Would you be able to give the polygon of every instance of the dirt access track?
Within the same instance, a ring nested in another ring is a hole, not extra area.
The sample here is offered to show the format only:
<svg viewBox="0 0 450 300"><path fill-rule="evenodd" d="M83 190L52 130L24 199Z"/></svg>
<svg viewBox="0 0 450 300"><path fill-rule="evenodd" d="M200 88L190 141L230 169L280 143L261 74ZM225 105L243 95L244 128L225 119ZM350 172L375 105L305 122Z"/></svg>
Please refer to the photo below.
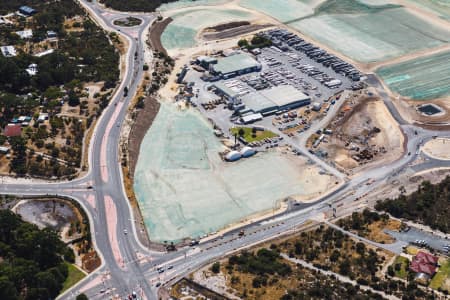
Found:
<svg viewBox="0 0 450 300"><path fill-rule="evenodd" d="M334 163L338 168L347 173L352 174L358 173L370 167L391 162L400 157L403 152L404 137L399 127L388 111L383 102L377 95L360 94L353 97L346 101L336 116L326 129L332 129L332 134L326 136L324 140L317 149L328 154L328 160Z"/></svg>

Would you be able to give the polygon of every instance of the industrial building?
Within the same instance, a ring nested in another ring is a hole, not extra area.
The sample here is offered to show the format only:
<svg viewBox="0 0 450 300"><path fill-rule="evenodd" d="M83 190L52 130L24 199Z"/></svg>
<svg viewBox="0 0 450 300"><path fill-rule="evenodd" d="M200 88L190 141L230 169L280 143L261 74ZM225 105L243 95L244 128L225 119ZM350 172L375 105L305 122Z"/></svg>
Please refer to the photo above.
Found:
<svg viewBox="0 0 450 300"><path fill-rule="evenodd" d="M200 56L196 59L196 63L205 69L208 70L212 64L217 64L218 60L217 58L208 56Z"/></svg>
<svg viewBox="0 0 450 300"><path fill-rule="evenodd" d="M210 70L213 75L218 76L224 79L232 78L232 77L252 72L256 72L261 70L261 64L252 57L252 55L245 53L241 53L226 57L217 59L217 63L210 65Z"/></svg>
<svg viewBox="0 0 450 300"><path fill-rule="evenodd" d="M268 89L250 93L239 98L245 106L243 113L252 113L256 114L259 113L264 116L273 114L279 111L295 109L302 106L309 105L311 101L310 97L294 87L290 85L282 85Z"/></svg>

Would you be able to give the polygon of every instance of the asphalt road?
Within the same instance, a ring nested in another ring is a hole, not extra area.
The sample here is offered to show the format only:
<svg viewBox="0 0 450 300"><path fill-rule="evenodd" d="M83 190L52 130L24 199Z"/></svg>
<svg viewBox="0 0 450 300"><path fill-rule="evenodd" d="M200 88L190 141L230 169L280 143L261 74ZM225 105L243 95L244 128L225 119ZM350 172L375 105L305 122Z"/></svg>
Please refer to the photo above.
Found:
<svg viewBox="0 0 450 300"><path fill-rule="evenodd" d="M337 189L313 203L301 206L293 206L287 211L244 227L246 235L238 237L239 229L202 243L194 248L187 247L171 253L161 253L150 250L141 245L137 237L132 211L124 191L118 148L120 131L131 97L135 93L143 73L145 35L155 16L151 14L132 14L144 21L141 25L133 28L119 28L111 22L116 19L130 14L115 12L103 9L94 2L79 1L88 9L95 20L106 30L118 32L129 40L129 48L126 58L126 70L122 76L120 87L98 122L89 149L89 170L86 176L69 182L49 183L1 183L0 194L29 195L54 195L70 197L79 202L84 208L89 216L94 244L102 258L102 266L79 283L58 298L63 299L74 299L79 292L85 292L90 299L104 299L116 295L123 299L134 290L144 299L157 299L156 283L167 283L182 277L199 267L232 252L293 231L307 220L328 211L341 202L350 203L399 175L419 157L420 146L434 136L450 136L450 132L424 130L406 123L386 95L384 100L390 112L401 126L406 138L405 153L401 158L391 164L370 170L361 175L351 178L344 178L344 183ZM308 152L304 146L307 136L313 133L337 112L338 104L330 111L325 119L312 126L296 143L300 143L302 153L336 176L343 176L340 172ZM438 167L450 163L429 159L426 163L416 166L421 171ZM128 97L124 97L123 90L126 86L129 90ZM369 78L379 89L383 89L373 78ZM162 267L165 272L158 272L157 267Z"/></svg>

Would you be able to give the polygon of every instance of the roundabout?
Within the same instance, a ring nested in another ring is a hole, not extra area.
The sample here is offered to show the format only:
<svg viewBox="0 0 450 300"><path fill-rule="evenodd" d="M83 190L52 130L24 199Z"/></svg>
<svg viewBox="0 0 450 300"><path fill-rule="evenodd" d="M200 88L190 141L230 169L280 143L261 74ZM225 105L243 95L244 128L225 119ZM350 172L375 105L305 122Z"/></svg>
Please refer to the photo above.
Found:
<svg viewBox="0 0 450 300"><path fill-rule="evenodd" d="M133 27L138 26L142 24L142 19L130 16L131 17L127 17L119 18L114 20L113 23L115 26L124 27Z"/></svg>

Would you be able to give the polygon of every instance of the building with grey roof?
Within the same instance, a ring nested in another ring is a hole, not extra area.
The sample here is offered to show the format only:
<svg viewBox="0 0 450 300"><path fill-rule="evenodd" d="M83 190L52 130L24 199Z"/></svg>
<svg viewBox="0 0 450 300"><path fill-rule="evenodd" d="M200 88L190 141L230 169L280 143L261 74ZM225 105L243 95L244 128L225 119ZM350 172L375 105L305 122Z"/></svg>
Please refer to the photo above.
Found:
<svg viewBox="0 0 450 300"><path fill-rule="evenodd" d="M302 106L309 105L311 101L310 97L294 87L290 85L281 85L264 90L253 92L243 96L240 98L246 109L251 111L254 113L260 113L265 116L284 110L291 110Z"/></svg>
<svg viewBox="0 0 450 300"><path fill-rule="evenodd" d="M216 64L211 65L211 72L215 75L220 76L225 79L244 74L261 70L261 64L252 57L252 55L246 53L242 53L218 59Z"/></svg>

